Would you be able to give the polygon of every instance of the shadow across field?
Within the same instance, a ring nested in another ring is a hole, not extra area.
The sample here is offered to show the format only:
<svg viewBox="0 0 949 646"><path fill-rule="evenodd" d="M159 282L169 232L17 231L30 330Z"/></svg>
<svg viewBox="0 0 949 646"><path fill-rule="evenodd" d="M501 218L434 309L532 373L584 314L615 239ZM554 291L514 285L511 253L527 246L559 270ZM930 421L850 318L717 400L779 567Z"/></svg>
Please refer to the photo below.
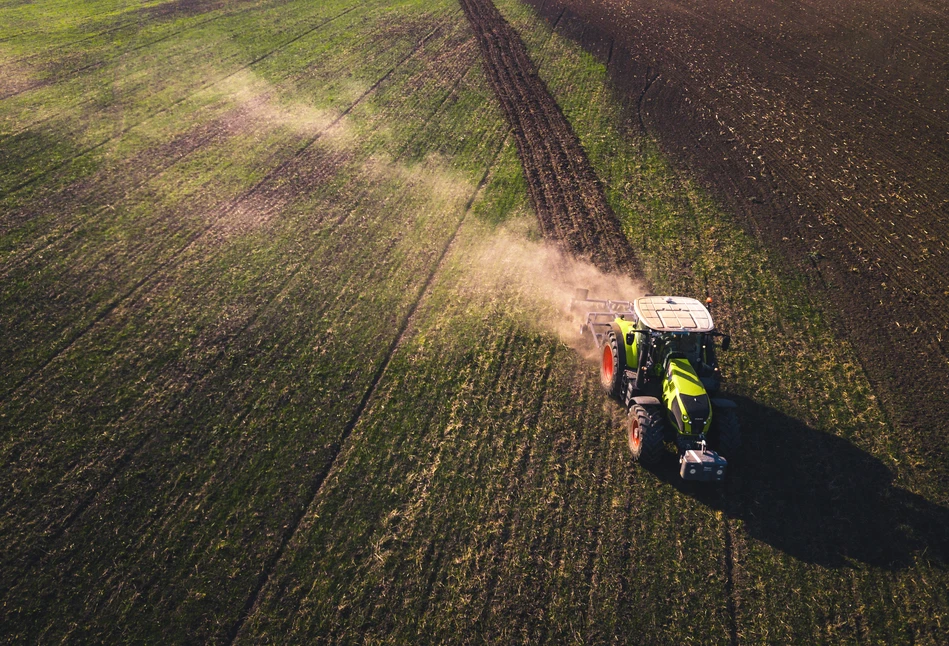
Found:
<svg viewBox="0 0 949 646"><path fill-rule="evenodd" d="M725 511L729 518L740 519L749 535L801 560L831 567L845 567L850 559L893 570L910 566L915 555L943 566L949 564L949 510L894 485L892 473L882 462L844 439L812 428L773 409L746 398L732 396L740 408L744 448L743 455L724 488L681 481L675 460L671 457L650 470L659 479L711 507Z"/></svg>

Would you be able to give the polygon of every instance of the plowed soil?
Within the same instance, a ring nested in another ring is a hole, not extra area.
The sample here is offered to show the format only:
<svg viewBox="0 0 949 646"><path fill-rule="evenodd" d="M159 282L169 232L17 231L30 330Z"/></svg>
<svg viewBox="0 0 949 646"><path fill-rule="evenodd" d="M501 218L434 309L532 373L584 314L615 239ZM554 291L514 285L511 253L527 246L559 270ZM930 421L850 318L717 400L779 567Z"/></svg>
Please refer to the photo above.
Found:
<svg viewBox="0 0 949 646"><path fill-rule="evenodd" d="M949 12L945 2L820 4L808 1L528 0L561 33L573 37L605 62L631 113L630 122L656 136L665 151L698 177L720 202L792 267L807 269L825 288L827 302L858 351L862 363L895 421L906 428L922 458L939 463L937 447L944 439L949 406L945 393L949 347L949 220L949 185L944 174L949 155L949 103L945 81L949 64Z"/></svg>
<svg viewBox="0 0 949 646"><path fill-rule="evenodd" d="M529 195L545 236L577 256L590 259L603 270L629 272L635 268L630 246L606 200L598 180L577 138L537 73L519 37L505 21L490 0L460 0L478 40L487 77L512 128L527 182Z"/></svg>

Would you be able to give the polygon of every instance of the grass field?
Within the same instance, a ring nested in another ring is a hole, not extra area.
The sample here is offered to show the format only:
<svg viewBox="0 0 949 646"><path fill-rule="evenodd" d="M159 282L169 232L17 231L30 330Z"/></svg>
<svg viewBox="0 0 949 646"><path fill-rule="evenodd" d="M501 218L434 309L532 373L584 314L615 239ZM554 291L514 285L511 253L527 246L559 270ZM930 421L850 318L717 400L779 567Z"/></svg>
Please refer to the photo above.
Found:
<svg viewBox="0 0 949 646"><path fill-rule="evenodd" d="M38 3L0 6L0 63L8 79L0 94L0 300L2 482L0 624L9 641L643 642L648 643L939 643L947 630L947 494L888 421L847 343L838 336L809 277L775 269L764 249L637 134L609 91L604 69L513 0L499 2L586 149L654 290L713 295L718 324L736 338L724 365L743 415L748 459L723 490L687 489L668 468L649 472L632 463L621 428L624 413L601 396L593 367L572 349L557 309L578 277L605 288L623 284L543 249L512 137L484 77L474 36L456 2L322 2Z"/></svg>

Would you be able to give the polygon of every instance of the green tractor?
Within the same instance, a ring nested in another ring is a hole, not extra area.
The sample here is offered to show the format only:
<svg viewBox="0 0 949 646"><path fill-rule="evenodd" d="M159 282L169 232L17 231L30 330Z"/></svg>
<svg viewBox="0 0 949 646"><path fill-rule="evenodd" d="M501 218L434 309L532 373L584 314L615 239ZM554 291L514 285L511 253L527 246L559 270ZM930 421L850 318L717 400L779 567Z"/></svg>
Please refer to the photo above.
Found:
<svg viewBox="0 0 949 646"><path fill-rule="evenodd" d="M722 379L716 357L716 339L721 338L720 348L727 351L731 338L716 331L708 308L696 299L684 297L648 296L629 301L588 299L586 290L579 290L570 306L586 312L580 333L587 339L591 337L599 352L601 385L608 395L628 410L627 428L629 445L634 458L644 464L656 464L665 453L664 442L672 443L678 450L681 477L686 480L720 482L724 480L729 459L735 460L742 445L735 402L716 396Z"/></svg>

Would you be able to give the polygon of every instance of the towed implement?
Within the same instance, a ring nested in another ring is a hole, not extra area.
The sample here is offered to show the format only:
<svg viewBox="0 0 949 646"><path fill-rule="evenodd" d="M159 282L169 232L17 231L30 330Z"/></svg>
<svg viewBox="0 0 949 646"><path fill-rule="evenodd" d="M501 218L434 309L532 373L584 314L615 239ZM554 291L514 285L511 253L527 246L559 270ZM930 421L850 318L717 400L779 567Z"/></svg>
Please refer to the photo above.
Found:
<svg viewBox="0 0 949 646"><path fill-rule="evenodd" d="M586 312L580 335L592 340L599 352L601 385L608 395L627 408L627 430L630 449L635 459L645 464L656 464L665 452L665 443L673 444L678 450L681 477L686 480L721 482L725 477L729 459L734 461L740 449L741 441L735 402L716 396L722 380L716 356L716 339L721 339L720 349L727 351L731 338L716 331L708 308L694 298L650 295L632 301L588 299L586 290L579 290L570 307Z"/></svg>

